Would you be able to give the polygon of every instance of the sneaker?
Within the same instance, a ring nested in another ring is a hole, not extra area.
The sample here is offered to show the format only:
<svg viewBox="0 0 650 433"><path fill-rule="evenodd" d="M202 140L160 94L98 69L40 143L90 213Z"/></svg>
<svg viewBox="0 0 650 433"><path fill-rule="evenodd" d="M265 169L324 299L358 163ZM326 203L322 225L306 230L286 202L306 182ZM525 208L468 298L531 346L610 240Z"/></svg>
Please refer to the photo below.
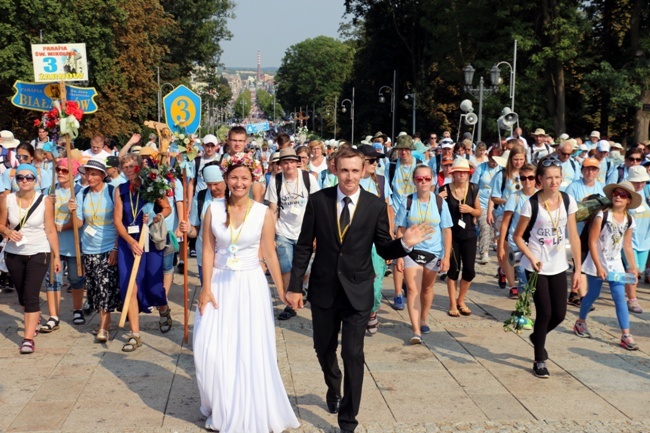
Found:
<svg viewBox="0 0 650 433"><path fill-rule="evenodd" d="M404 298L402 294L395 296L393 300L393 308L396 310L404 310L405 307Z"/></svg>
<svg viewBox="0 0 650 433"><path fill-rule="evenodd" d="M533 323L531 319L529 318L525 318L525 322L523 326L522 327L523 330L532 330L533 328Z"/></svg>
<svg viewBox="0 0 650 433"><path fill-rule="evenodd" d="M592 334L589 331L586 322L582 321L576 321L573 330L575 334L576 335L582 338L592 338Z"/></svg>
<svg viewBox="0 0 650 433"><path fill-rule="evenodd" d="M546 362L535 362L533 366L533 371L536 377L541 378L549 378L550 374L546 366Z"/></svg>
<svg viewBox="0 0 650 433"><path fill-rule="evenodd" d="M195 255L197 255L196 250L190 250L189 256L193 258L197 256Z"/></svg>
<svg viewBox="0 0 650 433"><path fill-rule="evenodd" d="M570 292L569 295L568 300L568 304L577 307L579 307L581 303L581 298L578 292Z"/></svg>
<svg viewBox="0 0 650 433"><path fill-rule="evenodd" d="M620 346L630 351L639 350L639 345L635 342L630 334L626 334L628 335L623 335L620 342Z"/></svg>
<svg viewBox="0 0 650 433"><path fill-rule="evenodd" d="M206 420L205 425L205 429L209 431L213 431L218 432L218 430L216 426L214 425L212 417L211 416Z"/></svg>
<svg viewBox="0 0 650 433"><path fill-rule="evenodd" d="M441 280L441 281L445 282L447 278L447 273L445 272L443 273L439 273L439 277Z"/></svg>
<svg viewBox="0 0 650 433"><path fill-rule="evenodd" d="M509 298L514 300L518 299L518 288L516 287L511 287L509 291Z"/></svg>
<svg viewBox="0 0 650 433"><path fill-rule="evenodd" d="M640 306L637 299L635 297L634 299L630 299L627 303L629 313L630 312L638 314L641 314L643 311Z"/></svg>
<svg viewBox="0 0 650 433"><path fill-rule="evenodd" d="M423 334L427 334L431 332L431 328L427 325L422 325L421 327L421 331Z"/></svg>
<svg viewBox="0 0 650 433"><path fill-rule="evenodd" d="M177 265L177 270L179 274L183 274L184 272L184 263L183 261L179 261Z"/></svg>
<svg viewBox="0 0 650 433"><path fill-rule="evenodd" d="M29 354L34 353L35 349L35 344L33 339L23 339L20 349L20 353L23 354Z"/></svg>
<svg viewBox="0 0 650 433"><path fill-rule="evenodd" d="M489 256L487 252L485 253L483 253L478 260L478 263L482 265L489 263Z"/></svg>
<svg viewBox="0 0 650 433"><path fill-rule="evenodd" d="M412 346L413 345L421 344L422 342L421 336L415 334L410 338L409 342Z"/></svg>
<svg viewBox="0 0 650 433"><path fill-rule="evenodd" d="M505 289L507 284L506 280L506 276L501 267L499 267L498 270L498 284L500 288Z"/></svg>

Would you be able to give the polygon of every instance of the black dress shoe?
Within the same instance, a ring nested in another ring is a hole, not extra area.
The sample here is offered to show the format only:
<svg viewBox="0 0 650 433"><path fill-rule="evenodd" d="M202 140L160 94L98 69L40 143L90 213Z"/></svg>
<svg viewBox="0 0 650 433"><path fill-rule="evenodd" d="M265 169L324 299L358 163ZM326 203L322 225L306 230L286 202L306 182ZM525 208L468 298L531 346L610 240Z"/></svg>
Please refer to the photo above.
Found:
<svg viewBox="0 0 650 433"><path fill-rule="evenodd" d="M341 433L353 433L353 430L351 430L341 429Z"/></svg>
<svg viewBox="0 0 650 433"><path fill-rule="evenodd" d="M327 401L327 407L329 412L333 414L335 414L339 412L340 405L340 401L338 400L336 401Z"/></svg>

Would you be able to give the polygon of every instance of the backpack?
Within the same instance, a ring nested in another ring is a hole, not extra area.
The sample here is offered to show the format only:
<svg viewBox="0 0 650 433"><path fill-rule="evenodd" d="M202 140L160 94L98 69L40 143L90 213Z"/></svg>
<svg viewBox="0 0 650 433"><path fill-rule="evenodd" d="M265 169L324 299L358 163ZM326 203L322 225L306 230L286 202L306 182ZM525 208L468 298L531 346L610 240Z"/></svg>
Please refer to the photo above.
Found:
<svg viewBox="0 0 650 433"><path fill-rule="evenodd" d="M543 152L541 151L543 150L533 151L533 146L531 146L530 149L530 157L531 163L537 165L540 159L539 154ZM547 154L546 156L551 155L552 153L549 145L548 144L544 144Z"/></svg>
<svg viewBox="0 0 650 433"><path fill-rule="evenodd" d="M13 150L11 149L3 149L2 155L0 155L0 160L6 169L11 169L12 167L12 162L11 164Z"/></svg>
<svg viewBox="0 0 650 433"><path fill-rule="evenodd" d="M396 170L397 161L391 161L389 165L389 184L392 185ZM419 158L414 157L415 164L416 166L423 163Z"/></svg>
<svg viewBox="0 0 650 433"><path fill-rule="evenodd" d="M409 213L412 205L413 199L413 197L418 193L414 193L414 194L409 195L407 199L406 211L407 217ZM438 195L434 194L436 198L436 203L438 208L439 214L441 216L443 204L442 203L443 199Z"/></svg>
<svg viewBox="0 0 650 433"><path fill-rule="evenodd" d="M111 202L114 202L114 193L115 187L111 184L106 184L106 185L108 189L109 195L111 199ZM90 190L89 187L84 187L82 194L82 204L85 203L85 200Z"/></svg>
<svg viewBox="0 0 650 433"><path fill-rule="evenodd" d="M538 191L529 198L531 206L531 216L527 226L522 236L524 241L528 244L530 237L530 233L532 230L538 216L539 198L538 196L541 191ZM568 194L560 190L566 213L568 214L570 199Z"/></svg>
<svg viewBox="0 0 650 433"><path fill-rule="evenodd" d="M202 212L208 190L209 189L205 189L198 192L197 197L197 213L199 217L199 221L201 217L201 212Z"/></svg>
<svg viewBox="0 0 650 433"><path fill-rule="evenodd" d="M278 220L280 217L280 213L282 208L282 204L280 198L281 189L282 183L282 173L275 174L275 180L277 195L277 214ZM308 193L307 196L309 196L310 191L311 179L310 181L311 174L303 170L300 170L306 188Z"/></svg>
<svg viewBox="0 0 650 433"><path fill-rule="evenodd" d="M580 239L582 260L585 260L589 252L589 238L591 227L598 213L596 212L590 216L585 225L580 235ZM607 219L609 211L605 210L603 213L601 229L601 233L607 223ZM627 220L627 229L632 225L632 218L630 214L626 212Z"/></svg>
<svg viewBox="0 0 650 433"><path fill-rule="evenodd" d="M620 183L623 180L624 176L624 165L620 165L622 166L617 167L618 176L617 181L616 183Z"/></svg>

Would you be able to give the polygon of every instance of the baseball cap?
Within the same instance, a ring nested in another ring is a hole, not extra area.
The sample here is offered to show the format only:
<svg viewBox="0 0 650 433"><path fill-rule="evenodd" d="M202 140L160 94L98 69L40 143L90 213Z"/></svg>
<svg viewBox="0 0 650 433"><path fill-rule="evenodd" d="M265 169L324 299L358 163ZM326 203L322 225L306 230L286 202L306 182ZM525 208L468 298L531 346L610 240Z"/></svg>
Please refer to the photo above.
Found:
<svg viewBox="0 0 650 433"><path fill-rule="evenodd" d="M597 144L597 150L601 152L609 152L610 150L610 143L606 140L599 140Z"/></svg>
<svg viewBox="0 0 650 433"><path fill-rule="evenodd" d="M600 166L599 161L595 158L593 158L589 157L591 158L586 158L583 162L583 168L590 167L600 168Z"/></svg>
<svg viewBox="0 0 650 433"><path fill-rule="evenodd" d="M446 138L447 139L443 139L440 143L441 148L454 148L454 144L452 139Z"/></svg>
<svg viewBox="0 0 650 433"><path fill-rule="evenodd" d="M454 161L454 158L449 156L444 156L441 161L441 165L452 165Z"/></svg>
<svg viewBox="0 0 650 433"><path fill-rule="evenodd" d="M212 134L208 134L203 138L202 143L204 144L209 143L216 144L214 145L218 144L218 140L216 136Z"/></svg>

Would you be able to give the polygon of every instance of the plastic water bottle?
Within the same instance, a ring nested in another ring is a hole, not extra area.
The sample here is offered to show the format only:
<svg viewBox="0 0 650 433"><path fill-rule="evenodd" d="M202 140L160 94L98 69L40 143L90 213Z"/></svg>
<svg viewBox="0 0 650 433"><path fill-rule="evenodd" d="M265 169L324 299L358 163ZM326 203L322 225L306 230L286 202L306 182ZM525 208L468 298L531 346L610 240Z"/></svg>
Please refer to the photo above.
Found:
<svg viewBox="0 0 650 433"><path fill-rule="evenodd" d="M635 275L631 273L616 272L610 271L607 276L607 281L623 283L624 284L633 284L637 282Z"/></svg>

